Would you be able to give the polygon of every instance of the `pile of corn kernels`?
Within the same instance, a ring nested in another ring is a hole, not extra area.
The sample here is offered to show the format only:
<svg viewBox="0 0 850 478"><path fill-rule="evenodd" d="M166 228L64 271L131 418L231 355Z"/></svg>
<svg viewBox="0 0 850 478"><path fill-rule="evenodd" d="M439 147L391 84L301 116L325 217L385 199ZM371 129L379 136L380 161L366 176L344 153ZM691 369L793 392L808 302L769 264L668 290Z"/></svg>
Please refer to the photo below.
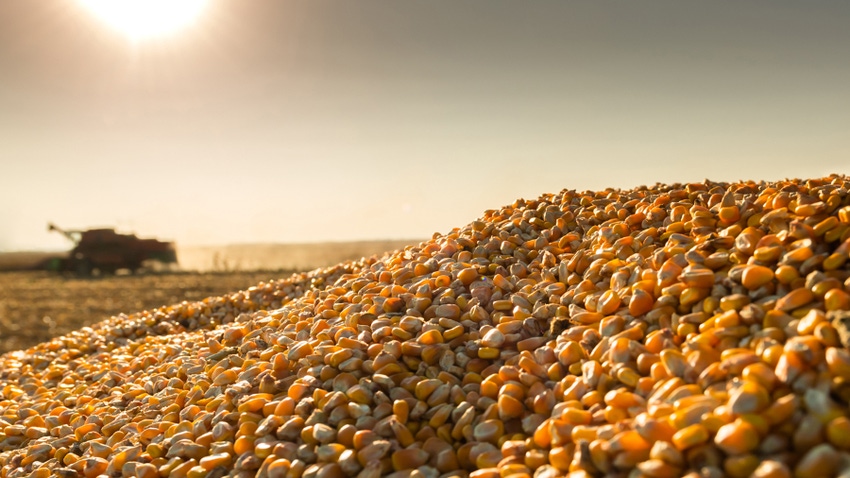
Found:
<svg viewBox="0 0 850 478"><path fill-rule="evenodd" d="M471 224L397 252L261 284L241 292L110 319L27 350L0 356L0 477L362 477L652 477L850 477L850 177L834 176L819 179L760 182L679 184L593 192L563 191L489 211Z"/></svg>

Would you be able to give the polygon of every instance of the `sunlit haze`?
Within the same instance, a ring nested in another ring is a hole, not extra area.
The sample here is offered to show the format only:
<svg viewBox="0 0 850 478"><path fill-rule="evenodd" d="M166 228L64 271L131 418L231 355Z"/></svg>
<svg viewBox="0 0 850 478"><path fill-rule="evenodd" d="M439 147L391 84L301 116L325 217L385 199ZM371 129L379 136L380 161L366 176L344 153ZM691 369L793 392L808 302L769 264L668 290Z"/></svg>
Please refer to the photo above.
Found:
<svg viewBox="0 0 850 478"><path fill-rule="evenodd" d="M202 11L207 1L203 0L80 0L83 5L109 25L134 40L140 40L176 32L195 21Z"/></svg>
<svg viewBox="0 0 850 478"><path fill-rule="evenodd" d="M47 233L48 220L68 228L111 226L184 245L423 238L467 224L491 208L564 188L597 189L661 182L816 177L834 173L850 174L850 61L850 1L632 2L467 0L405 1L252 0L195 2L38 0L0 2L0 250L66 249L69 245L60 235ZM171 5L164 13L138 13L130 5ZM199 7L175 26L180 5ZM125 5L116 18L104 5Z"/></svg>

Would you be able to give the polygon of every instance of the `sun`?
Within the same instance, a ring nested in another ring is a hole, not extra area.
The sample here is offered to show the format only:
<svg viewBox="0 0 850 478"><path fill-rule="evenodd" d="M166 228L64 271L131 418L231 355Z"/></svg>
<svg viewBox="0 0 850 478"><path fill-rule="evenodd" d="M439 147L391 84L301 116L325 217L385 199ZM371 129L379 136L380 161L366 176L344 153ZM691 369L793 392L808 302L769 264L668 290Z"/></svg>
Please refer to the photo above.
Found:
<svg viewBox="0 0 850 478"><path fill-rule="evenodd" d="M78 0L86 7L110 26L120 31L134 40L140 40L170 34L188 26L198 18L207 4L207 0Z"/></svg>

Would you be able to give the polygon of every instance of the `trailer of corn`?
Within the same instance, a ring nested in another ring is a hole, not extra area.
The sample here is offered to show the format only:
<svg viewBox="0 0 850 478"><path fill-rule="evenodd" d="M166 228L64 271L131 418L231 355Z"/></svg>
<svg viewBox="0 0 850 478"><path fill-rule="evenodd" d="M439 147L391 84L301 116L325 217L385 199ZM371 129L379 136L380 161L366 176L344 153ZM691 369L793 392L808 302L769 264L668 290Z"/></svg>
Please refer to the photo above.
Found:
<svg viewBox="0 0 850 478"><path fill-rule="evenodd" d="M563 191L489 211L468 225L402 251L264 283L239 293L117 317L0 359L0 474L4 477L88 476L191 477L536 477L850 477L850 333L850 177L832 176L820 179L761 182L679 184L593 192Z"/></svg>

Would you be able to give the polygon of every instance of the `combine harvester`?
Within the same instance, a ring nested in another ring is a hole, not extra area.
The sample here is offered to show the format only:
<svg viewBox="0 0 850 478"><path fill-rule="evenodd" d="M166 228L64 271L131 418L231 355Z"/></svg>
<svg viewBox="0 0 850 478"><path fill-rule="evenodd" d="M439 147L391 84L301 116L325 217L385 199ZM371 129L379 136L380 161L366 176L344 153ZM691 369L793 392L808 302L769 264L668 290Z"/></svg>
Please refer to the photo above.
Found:
<svg viewBox="0 0 850 478"><path fill-rule="evenodd" d="M134 274L150 262L158 263L169 266L178 263L174 243L160 241L156 239L142 239L132 234L120 234L109 228L82 230L64 230L51 223L47 225L49 231L57 231L76 244L67 256L48 259L44 265L47 270L59 272L72 272L81 276L89 276L96 272L102 274L112 274L124 268Z"/></svg>

